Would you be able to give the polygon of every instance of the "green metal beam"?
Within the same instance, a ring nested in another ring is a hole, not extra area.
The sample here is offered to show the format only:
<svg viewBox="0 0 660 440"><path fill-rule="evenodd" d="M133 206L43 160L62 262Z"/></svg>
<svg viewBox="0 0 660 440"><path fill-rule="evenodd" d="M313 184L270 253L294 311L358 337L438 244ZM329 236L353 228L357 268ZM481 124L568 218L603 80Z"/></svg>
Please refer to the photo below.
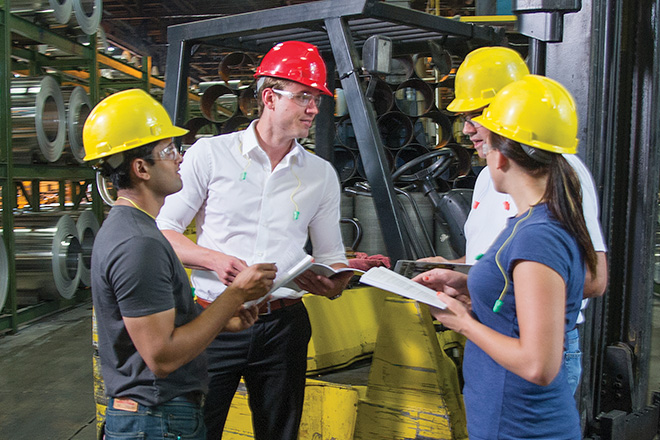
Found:
<svg viewBox="0 0 660 440"><path fill-rule="evenodd" d="M95 174L93 169L88 167L76 167L78 168L56 166L40 164L34 164L30 165L14 165L13 179L18 180L30 180L34 179L59 181L64 180L87 180L95 178Z"/></svg>
<svg viewBox="0 0 660 440"><path fill-rule="evenodd" d="M9 14L9 26L13 32L41 43L50 45L72 55L87 59L91 59L94 55L90 48L79 44L55 33L43 28L41 28L26 20L16 16Z"/></svg>

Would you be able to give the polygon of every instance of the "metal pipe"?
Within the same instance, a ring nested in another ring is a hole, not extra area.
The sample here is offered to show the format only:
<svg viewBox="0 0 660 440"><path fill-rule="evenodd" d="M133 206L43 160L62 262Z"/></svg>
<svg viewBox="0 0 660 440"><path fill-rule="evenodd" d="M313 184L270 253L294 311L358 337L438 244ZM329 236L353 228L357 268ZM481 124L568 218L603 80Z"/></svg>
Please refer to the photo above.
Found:
<svg viewBox="0 0 660 440"><path fill-rule="evenodd" d="M63 97L57 82L52 76L46 76L42 78L18 78L11 81L12 146L15 163L54 162L61 157L66 137L66 115Z"/></svg>
<svg viewBox="0 0 660 440"><path fill-rule="evenodd" d="M54 299L61 297L68 299L72 298L78 287L80 279L82 262L81 257L82 250L75 223L69 214L59 215L19 215L15 217L15 225L14 229L16 258L16 284L17 292L25 292L29 294L37 293L37 299Z"/></svg>

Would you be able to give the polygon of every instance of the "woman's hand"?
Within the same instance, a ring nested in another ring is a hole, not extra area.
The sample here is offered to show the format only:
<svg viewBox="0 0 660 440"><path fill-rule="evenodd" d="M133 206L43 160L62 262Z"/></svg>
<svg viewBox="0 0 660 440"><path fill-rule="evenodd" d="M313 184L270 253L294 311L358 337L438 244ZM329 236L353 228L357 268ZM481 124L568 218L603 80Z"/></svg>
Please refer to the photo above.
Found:
<svg viewBox="0 0 660 440"><path fill-rule="evenodd" d="M467 288L467 275L463 273L447 269L433 269L413 277L413 280L434 290L439 292L443 292L449 296L458 300L464 304L471 310L471 302L469 292Z"/></svg>
<svg viewBox="0 0 660 440"><path fill-rule="evenodd" d="M442 292L438 292L437 297L447 305L446 309L441 309L434 307L430 307L431 313L434 317L446 327L459 333L464 334L467 326L476 320L471 316L470 308L461 301Z"/></svg>

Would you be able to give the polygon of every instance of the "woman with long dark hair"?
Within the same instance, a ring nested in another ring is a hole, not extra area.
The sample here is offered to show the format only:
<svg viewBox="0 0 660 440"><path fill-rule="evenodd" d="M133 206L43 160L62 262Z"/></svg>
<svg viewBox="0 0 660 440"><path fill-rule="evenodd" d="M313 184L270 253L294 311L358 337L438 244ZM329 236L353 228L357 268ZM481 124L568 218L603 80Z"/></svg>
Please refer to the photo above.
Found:
<svg viewBox="0 0 660 440"><path fill-rule="evenodd" d="M465 383L464 394L470 440L515 439L581 439L579 416L563 367L564 334L575 326L583 293L586 265L595 277L597 258L583 218L579 180L561 153L575 153L577 148L577 115L574 100L562 85L545 77L529 75L502 89L481 116L473 120L491 131L484 151L495 188L510 195L518 208L518 214L508 220L506 227L489 249L471 270L467 280L467 292L461 285L439 286L432 271L418 276L416 280L440 291L438 297L447 304L446 310L432 309L433 315L447 327L468 337L463 365Z"/></svg>

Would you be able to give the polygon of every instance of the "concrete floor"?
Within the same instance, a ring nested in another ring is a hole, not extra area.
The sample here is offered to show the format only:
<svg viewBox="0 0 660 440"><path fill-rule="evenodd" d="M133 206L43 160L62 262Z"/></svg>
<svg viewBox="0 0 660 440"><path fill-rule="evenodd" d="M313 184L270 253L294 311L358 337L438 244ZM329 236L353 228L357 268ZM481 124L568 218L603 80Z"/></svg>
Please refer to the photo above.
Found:
<svg viewBox="0 0 660 440"><path fill-rule="evenodd" d="M91 301L72 309L44 319L20 329L17 334L0 336L0 440L96 440L95 409L93 393L91 329ZM653 350L652 365L660 366L660 298L654 300ZM649 380L650 390L660 390L660 368L652 367Z"/></svg>
<svg viewBox="0 0 660 440"><path fill-rule="evenodd" d="M95 409L93 393L91 321L91 302L24 327L15 334L0 336L0 440L96 440Z"/></svg>

